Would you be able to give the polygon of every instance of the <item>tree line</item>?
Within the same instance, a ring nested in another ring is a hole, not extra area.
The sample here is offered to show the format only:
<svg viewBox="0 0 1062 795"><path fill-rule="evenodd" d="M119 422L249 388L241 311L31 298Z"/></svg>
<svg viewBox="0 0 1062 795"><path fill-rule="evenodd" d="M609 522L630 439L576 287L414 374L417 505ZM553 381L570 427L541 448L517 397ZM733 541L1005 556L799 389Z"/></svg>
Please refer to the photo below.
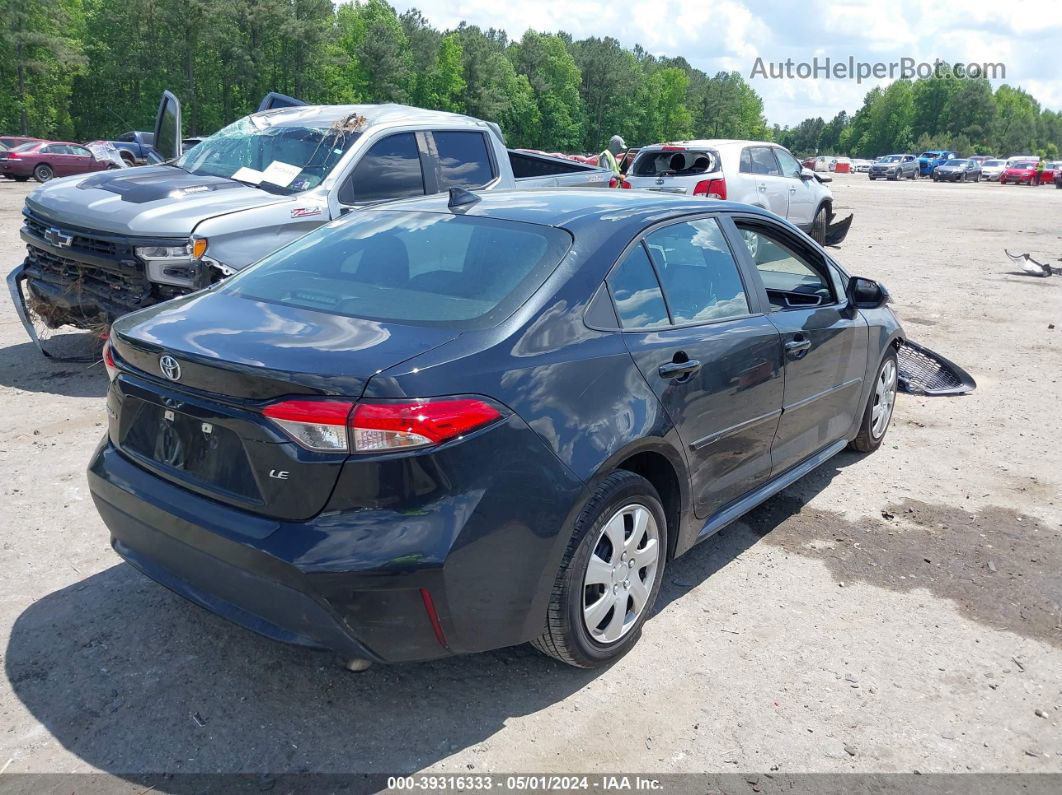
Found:
<svg viewBox="0 0 1062 795"><path fill-rule="evenodd" d="M569 34L529 32L513 41L502 31L463 24L452 30L438 30L416 9L399 14L384 0L365 0L336 6L331 0L0 0L0 132L79 140L111 137L129 129L150 129L161 91L170 88L183 100L185 135L206 135L253 110L269 90L327 104L395 102L464 113L500 123L510 144L554 151L598 152L615 133L633 145L693 137L774 139L801 156L820 153L867 157L945 147L966 154L1040 154L1054 159L1062 149L1062 113L1045 110L1027 92L1003 84L994 91L986 79L954 79L944 67L932 77L872 89L855 115L841 111L831 121L810 117L794 127L767 126L761 99L736 71L707 75L683 59L652 56L639 46L627 50L611 37L574 40Z"/></svg>
<svg viewBox="0 0 1062 795"><path fill-rule="evenodd" d="M532 32L511 41L503 31L462 24L454 30L437 30L417 9L398 14L385 0L366 0L337 6L325 0L0 0L0 15L7 27L0 35L0 132L82 140L110 137L129 129L150 129L162 90L169 89L181 97L185 135L208 134L255 109L264 93L276 91L323 104L396 102L466 114L500 123L510 145L571 152L598 152L615 133L632 145L697 136L763 138L769 134L761 99L736 72L708 76L681 58L657 58L640 47L625 49L612 37L575 40L569 35Z"/></svg>
<svg viewBox="0 0 1062 795"><path fill-rule="evenodd" d="M980 154L1003 156L1029 154L1057 160L1062 149L1062 113L1045 109L1027 92L1004 84L993 90L987 79L958 79L946 65L940 64L939 75L915 80L898 80L886 88L876 87L867 93L859 110L851 116L842 110L828 122L819 117L806 119L794 127L773 127L773 137L799 155L828 154L873 157L891 153L915 153L937 149L950 149L963 155Z"/></svg>

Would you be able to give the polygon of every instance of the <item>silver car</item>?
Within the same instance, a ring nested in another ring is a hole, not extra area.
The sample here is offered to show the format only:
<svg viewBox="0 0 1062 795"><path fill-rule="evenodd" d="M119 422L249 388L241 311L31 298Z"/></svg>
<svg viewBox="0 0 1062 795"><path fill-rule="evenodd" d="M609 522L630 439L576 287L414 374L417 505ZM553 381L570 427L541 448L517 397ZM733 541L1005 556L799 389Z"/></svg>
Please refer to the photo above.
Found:
<svg viewBox="0 0 1062 795"><path fill-rule="evenodd" d="M919 171L918 158L912 154L891 154L880 158L869 167L868 177L871 181L882 177L888 180L911 179L917 179Z"/></svg>

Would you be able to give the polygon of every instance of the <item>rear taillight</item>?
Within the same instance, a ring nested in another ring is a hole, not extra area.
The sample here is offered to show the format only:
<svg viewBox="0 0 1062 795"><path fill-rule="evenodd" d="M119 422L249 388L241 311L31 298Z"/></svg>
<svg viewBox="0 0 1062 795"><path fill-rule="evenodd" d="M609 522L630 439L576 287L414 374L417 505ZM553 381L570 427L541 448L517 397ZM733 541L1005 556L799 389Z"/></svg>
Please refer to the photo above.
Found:
<svg viewBox="0 0 1062 795"><path fill-rule="evenodd" d="M281 427L289 436L302 446L312 450L342 452L349 450L347 425L354 403L345 401L317 400L289 400L267 406L263 411L264 415Z"/></svg>
<svg viewBox="0 0 1062 795"><path fill-rule="evenodd" d="M488 401L474 398L437 398L420 400L370 403L324 400L287 400L267 406L262 412L302 447L317 451L350 452L378 452L425 447L442 443L494 422L503 416L500 410Z"/></svg>
<svg viewBox="0 0 1062 795"><path fill-rule="evenodd" d="M626 179L622 179L619 186L622 189L631 189L632 185Z"/></svg>
<svg viewBox="0 0 1062 795"><path fill-rule="evenodd" d="M19 154L12 152L7 152L3 155L5 159L20 159Z"/></svg>
<svg viewBox="0 0 1062 795"><path fill-rule="evenodd" d="M432 400L408 402L358 403L351 421L354 450L358 452L372 452L421 447L445 442L500 419L502 414L495 406L486 401L474 398L445 398Z"/></svg>
<svg viewBox="0 0 1062 795"><path fill-rule="evenodd" d="M693 196L703 196L707 198L724 200L727 198L726 183L724 178L717 178L716 179L702 180L697 183L693 192Z"/></svg>
<svg viewBox="0 0 1062 795"><path fill-rule="evenodd" d="M609 188L612 189L617 188L619 184L619 179L615 177L611 177L609 183Z"/></svg>
<svg viewBox="0 0 1062 795"><path fill-rule="evenodd" d="M108 338L104 343L101 354L105 369L110 381L114 381L118 374L118 369L115 362L111 344Z"/></svg>

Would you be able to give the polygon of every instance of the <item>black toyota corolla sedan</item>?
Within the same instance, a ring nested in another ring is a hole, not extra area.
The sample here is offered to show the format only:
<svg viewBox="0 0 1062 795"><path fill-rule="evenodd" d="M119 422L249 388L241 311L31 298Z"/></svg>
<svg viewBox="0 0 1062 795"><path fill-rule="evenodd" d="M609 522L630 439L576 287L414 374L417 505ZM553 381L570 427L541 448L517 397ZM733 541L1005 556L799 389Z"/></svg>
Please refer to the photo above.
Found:
<svg viewBox="0 0 1062 795"><path fill-rule="evenodd" d="M651 612L667 563L848 446L869 453L881 444L893 411L897 380L896 348L903 334L881 285L847 275L822 248L788 222L749 206L639 192L573 190L461 193L403 201L362 210L313 232L213 288L126 316L115 324L107 347L109 428L88 469L91 492L118 554L142 572L201 606L277 640L334 650L352 664L422 660L525 643L574 666L600 665L630 649Z"/></svg>

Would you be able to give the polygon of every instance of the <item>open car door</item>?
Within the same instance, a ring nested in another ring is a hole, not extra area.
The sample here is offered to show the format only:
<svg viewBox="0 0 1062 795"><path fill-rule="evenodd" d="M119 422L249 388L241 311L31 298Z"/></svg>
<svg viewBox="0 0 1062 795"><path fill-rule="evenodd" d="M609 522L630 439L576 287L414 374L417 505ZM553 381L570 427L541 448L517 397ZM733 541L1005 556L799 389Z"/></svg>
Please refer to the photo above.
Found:
<svg viewBox="0 0 1062 795"><path fill-rule="evenodd" d="M262 100L256 112L261 112L273 109L280 108L306 105L307 103L301 100L282 94L275 92L269 92Z"/></svg>
<svg viewBox="0 0 1062 795"><path fill-rule="evenodd" d="M164 161L175 160L181 155L182 134L181 127L181 110L180 103L174 94L167 90L163 92L156 119L154 133L154 149Z"/></svg>

